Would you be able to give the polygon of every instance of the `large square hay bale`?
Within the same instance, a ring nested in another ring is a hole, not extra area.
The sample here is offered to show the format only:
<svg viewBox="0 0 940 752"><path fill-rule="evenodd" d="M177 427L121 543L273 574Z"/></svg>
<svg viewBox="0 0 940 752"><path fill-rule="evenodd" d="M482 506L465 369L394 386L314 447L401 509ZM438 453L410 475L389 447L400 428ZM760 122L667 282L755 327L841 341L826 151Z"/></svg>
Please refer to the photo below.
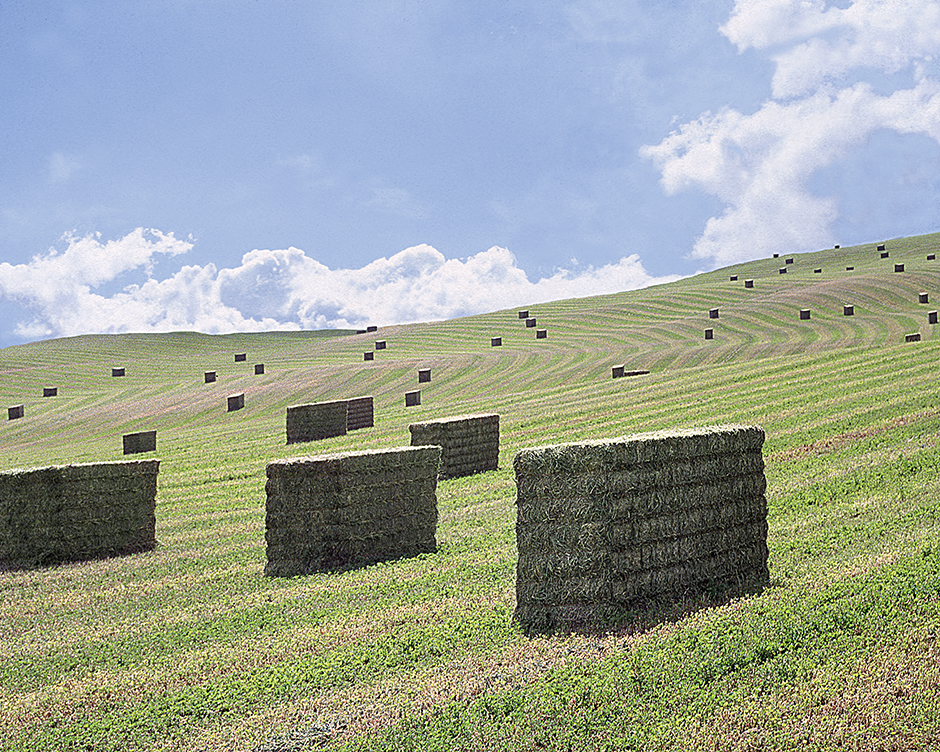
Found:
<svg viewBox="0 0 940 752"><path fill-rule="evenodd" d="M43 397L53 397L57 396L57 387L43 387Z"/></svg>
<svg viewBox="0 0 940 752"><path fill-rule="evenodd" d="M204 383L214 383L217 379L217 371L208 371L204 373Z"/></svg>
<svg viewBox="0 0 940 752"><path fill-rule="evenodd" d="M159 460L138 460L48 467L0 472L0 569L18 569L147 551L155 546L155 510Z"/></svg>
<svg viewBox="0 0 940 752"><path fill-rule="evenodd" d="M123 443L123 455L156 451L156 430L147 431L132 433L123 435L122 439Z"/></svg>
<svg viewBox="0 0 940 752"><path fill-rule="evenodd" d="M499 453L499 414L485 414L458 416L417 423L409 425L412 446L436 445L441 447L440 479L454 478L497 469Z"/></svg>
<svg viewBox="0 0 940 752"><path fill-rule="evenodd" d="M245 393L239 393L237 394L229 395L227 398L227 411L230 412L239 410L244 408L245 400Z"/></svg>
<svg viewBox="0 0 940 752"><path fill-rule="evenodd" d="M8 407L8 420L13 420L23 418L25 414L25 408L23 404L12 406Z"/></svg>
<svg viewBox="0 0 940 752"><path fill-rule="evenodd" d="M704 592L736 594L754 591L768 582L767 515L762 448L765 434L760 427L728 426L642 434L615 439L520 450L514 461L517 490L517 603L515 617L527 630L601 626L651 602L675 600Z"/></svg>
<svg viewBox="0 0 940 752"><path fill-rule="evenodd" d="M437 503L436 488L441 449L434 447L402 447L384 450L303 457L274 461L267 465L266 498L266 576L291 576L353 567L436 551Z"/></svg>
<svg viewBox="0 0 940 752"><path fill-rule="evenodd" d="M350 431L373 427L374 425L374 401L372 396L363 396L347 400L346 430Z"/></svg>
<svg viewBox="0 0 940 752"><path fill-rule="evenodd" d="M339 400L292 406L287 406L286 417L286 444L321 440L347 434L347 415L348 405L346 400Z"/></svg>

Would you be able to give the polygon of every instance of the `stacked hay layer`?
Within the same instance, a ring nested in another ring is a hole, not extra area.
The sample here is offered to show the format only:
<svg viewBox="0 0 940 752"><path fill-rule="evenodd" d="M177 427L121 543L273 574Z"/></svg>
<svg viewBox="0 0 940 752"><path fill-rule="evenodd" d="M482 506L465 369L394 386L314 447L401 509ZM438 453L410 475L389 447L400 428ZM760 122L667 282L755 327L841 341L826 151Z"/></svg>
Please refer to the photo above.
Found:
<svg viewBox="0 0 940 752"><path fill-rule="evenodd" d="M147 431L128 434L123 435L123 454L127 455L131 454L148 452L156 450L156 430Z"/></svg>
<svg viewBox="0 0 940 752"><path fill-rule="evenodd" d="M452 417L409 425L412 446L436 445L442 447L440 474L441 479L454 478L497 469L499 450L499 414L482 414Z"/></svg>
<svg viewBox="0 0 940 752"><path fill-rule="evenodd" d="M374 405L372 396L364 396L347 400L346 430L350 431L373 427L374 425Z"/></svg>
<svg viewBox="0 0 940 752"><path fill-rule="evenodd" d="M684 431L643 434L618 439L529 449L519 452L514 460L517 488L517 621L530 630L605 624L651 600L677 600L687 594L716 590L726 594L751 592L768 582L767 515L762 447L765 433L758 427L730 426Z"/></svg>
<svg viewBox="0 0 940 752"><path fill-rule="evenodd" d="M436 488L441 449L434 447L404 447L377 451L335 454L275 461L267 465L266 500L266 576L290 576L351 567L436 551L437 502Z"/></svg>
<svg viewBox="0 0 940 752"><path fill-rule="evenodd" d="M314 441L347 434L347 400L342 400L292 406L287 407L286 424L287 444Z"/></svg>
<svg viewBox="0 0 940 752"><path fill-rule="evenodd" d="M146 551L155 547L155 512L158 459L58 466L26 470L13 470L0 473L0 569L17 569Z"/></svg>

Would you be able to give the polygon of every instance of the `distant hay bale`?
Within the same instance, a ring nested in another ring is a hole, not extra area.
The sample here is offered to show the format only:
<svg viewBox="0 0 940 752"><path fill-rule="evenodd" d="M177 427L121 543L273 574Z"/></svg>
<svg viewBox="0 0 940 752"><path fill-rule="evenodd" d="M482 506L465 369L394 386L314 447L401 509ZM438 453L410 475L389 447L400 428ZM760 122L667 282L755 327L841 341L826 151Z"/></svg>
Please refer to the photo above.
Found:
<svg viewBox="0 0 940 752"><path fill-rule="evenodd" d="M8 420L13 420L23 418L25 413L24 410L24 404L13 406L8 407Z"/></svg>
<svg viewBox="0 0 940 752"><path fill-rule="evenodd" d="M378 340L380 341L375 341L374 346L375 351L382 350L387 349L387 340Z"/></svg>
<svg viewBox="0 0 940 752"><path fill-rule="evenodd" d="M779 258L779 253L773 253L773 258Z"/></svg>
<svg viewBox="0 0 940 752"><path fill-rule="evenodd" d="M847 268L846 266L846 271L854 271L854 266L848 266Z"/></svg>
<svg viewBox="0 0 940 752"><path fill-rule="evenodd" d="M748 279L744 280L744 287L747 289L752 289L754 286L754 280L752 279Z"/></svg>
<svg viewBox="0 0 940 752"><path fill-rule="evenodd" d="M356 331L356 334L359 335L367 333L367 330L365 329L360 329Z"/></svg>
<svg viewBox="0 0 940 752"><path fill-rule="evenodd" d="M844 304L843 307L843 316L854 316L854 305Z"/></svg>
<svg viewBox="0 0 940 752"><path fill-rule="evenodd" d="M813 273L818 274L822 273L822 268L815 268L813 271Z"/></svg>
<svg viewBox="0 0 940 752"><path fill-rule="evenodd" d="M346 400L320 402L311 404L288 406L286 412L286 444L315 441L347 434L347 418L348 404Z"/></svg>
<svg viewBox="0 0 940 752"><path fill-rule="evenodd" d="M621 365L616 365L612 367L612 378L619 378L623 377L625 369L625 364L619 364Z"/></svg>
<svg viewBox="0 0 940 752"><path fill-rule="evenodd" d="M57 387L43 387L43 397L53 397L57 396Z"/></svg>
<svg viewBox="0 0 940 752"><path fill-rule="evenodd" d="M371 326L367 326L366 331L367 333L376 332L379 326L375 325L369 325Z"/></svg>
<svg viewBox="0 0 940 752"><path fill-rule="evenodd" d="M518 311L518 318L519 320L523 320L529 318L529 311L527 310L522 310Z"/></svg>
<svg viewBox="0 0 940 752"><path fill-rule="evenodd" d="M918 331L918 333L912 333L905 335L905 342L917 342L921 341L921 335Z"/></svg>
<svg viewBox="0 0 940 752"><path fill-rule="evenodd" d="M714 330L711 328L706 328L704 331L704 336L705 340L713 340L714 336Z"/></svg>
<svg viewBox="0 0 940 752"><path fill-rule="evenodd" d="M719 317L719 309L717 308L711 308L713 309L709 309L708 314L710 319L718 319Z"/></svg>
<svg viewBox="0 0 940 752"><path fill-rule="evenodd" d="M292 576L349 568L436 551L437 503L436 490L441 450L440 446L422 446L284 459L268 463L266 470L266 576Z"/></svg>
<svg viewBox="0 0 940 752"><path fill-rule="evenodd" d="M126 373L125 367L112 367L111 374L113 378L120 377L125 377Z"/></svg>
<svg viewBox="0 0 940 752"><path fill-rule="evenodd" d="M263 375L265 372L265 366L262 362L261 364L254 364L254 375Z"/></svg>
<svg viewBox="0 0 940 752"><path fill-rule="evenodd" d="M918 300L920 304L927 304L929 301L929 294L925 292L918 293Z"/></svg>
<svg viewBox="0 0 940 752"><path fill-rule="evenodd" d="M374 352L369 351L371 352L364 352L363 355L363 360L366 361L373 361L374 359Z"/></svg>
<svg viewBox="0 0 940 752"><path fill-rule="evenodd" d="M525 326L528 328L535 328L537 325L537 319L533 317L525 319Z"/></svg>
<svg viewBox="0 0 940 752"><path fill-rule="evenodd" d="M405 393L405 403L406 407L415 406L419 406L421 403L421 394L420 390L413 390Z"/></svg>
<svg viewBox="0 0 940 752"><path fill-rule="evenodd" d="M156 430L138 432L123 435L123 454L126 455L156 451Z"/></svg>
<svg viewBox="0 0 940 752"><path fill-rule="evenodd" d="M786 274L787 272L787 268L785 267L781 267L778 271L779 274Z"/></svg>
<svg viewBox="0 0 940 752"><path fill-rule="evenodd" d="M227 411L230 412L242 409L244 406L244 392L227 396Z"/></svg>
<svg viewBox="0 0 940 752"><path fill-rule="evenodd" d="M425 369L418 369L418 383L427 383L431 381L431 368Z"/></svg>
<svg viewBox="0 0 940 752"><path fill-rule="evenodd" d="M889 258L889 252L885 251L884 251L880 253L880 258L883 259Z"/></svg>
<svg viewBox="0 0 940 752"><path fill-rule="evenodd" d="M789 258L785 259L785 264L789 265L794 263L794 258Z"/></svg>
<svg viewBox="0 0 940 752"><path fill-rule="evenodd" d="M536 334L536 339L546 339L547 337L547 329L537 329Z"/></svg>
<svg viewBox="0 0 940 752"><path fill-rule="evenodd" d="M882 251L882 252L886 250L886 248L885 244L878 244L876 250L878 251Z"/></svg>
<svg viewBox="0 0 940 752"><path fill-rule="evenodd" d="M491 340L491 347L495 347L502 346L502 338L500 337L492 337Z"/></svg>
<svg viewBox="0 0 940 752"><path fill-rule="evenodd" d="M902 262L901 264L895 264L894 267L894 272L898 273L899 272L904 272L905 270L905 266Z"/></svg>
<svg viewBox="0 0 940 752"><path fill-rule="evenodd" d="M374 426L374 401L372 396L362 396L347 400L346 429L348 431L360 430L366 428L370 428Z"/></svg>
<svg viewBox="0 0 940 752"><path fill-rule="evenodd" d="M625 377L631 377L643 375L648 375L650 372L647 370L632 370L630 371L625 371L623 375Z"/></svg>
<svg viewBox="0 0 940 752"><path fill-rule="evenodd" d="M800 309L799 316L800 320L810 320L811 316L811 312L810 309Z"/></svg>
<svg viewBox="0 0 940 752"><path fill-rule="evenodd" d="M738 275L731 275L730 277L730 281L733 282L738 281Z"/></svg>
<svg viewBox="0 0 940 752"><path fill-rule="evenodd" d="M146 551L155 547L155 506L159 460L145 460L80 464L0 472L0 569L22 569Z"/></svg>
<svg viewBox="0 0 940 752"><path fill-rule="evenodd" d="M938 323L938 311L928 311L928 324L934 324Z"/></svg>
<svg viewBox="0 0 940 752"><path fill-rule="evenodd" d="M409 425L412 446L441 446L439 477L444 480L498 469L499 445L499 414L481 414L452 417Z"/></svg>
<svg viewBox="0 0 940 752"><path fill-rule="evenodd" d="M517 513L516 526L518 555L515 618L527 631L605 626L652 602L679 600L704 591L734 596L755 591L769 583L764 465L762 454L764 431L757 426L724 426L704 429L650 433L607 440L524 449L514 459Z"/></svg>
<svg viewBox="0 0 940 752"><path fill-rule="evenodd" d="M235 353L234 356L234 362L247 362L247 353Z"/></svg>
<svg viewBox="0 0 940 752"><path fill-rule="evenodd" d="M936 255L934 254L929 254L926 256L926 260L931 261L935 260L936 259Z"/></svg>
<svg viewBox="0 0 940 752"><path fill-rule="evenodd" d="M840 249L841 246L839 244L835 244L837 245L834 245L834 249Z"/></svg>
<svg viewBox="0 0 940 752"><path fill-rule="evenodd" d="M204 383L214 383L217 379L217 371L208 371L204 373Z"/></svg>

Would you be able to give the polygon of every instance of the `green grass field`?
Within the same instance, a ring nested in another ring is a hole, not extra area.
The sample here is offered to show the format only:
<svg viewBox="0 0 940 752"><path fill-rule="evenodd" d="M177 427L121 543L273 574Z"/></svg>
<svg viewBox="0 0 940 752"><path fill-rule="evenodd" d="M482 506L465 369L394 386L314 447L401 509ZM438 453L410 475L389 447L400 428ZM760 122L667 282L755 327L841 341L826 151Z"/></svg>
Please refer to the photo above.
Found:
<svg viewBox="0 0 940 752"><path fill-rule="evenodd" d="M602 749L695 750L940 750L940 405L936 383L940 346L927 312L940 307L940 262L925 259L940 247L940 234L888 241L889 259L880 259L874 244L757 261L640 291L532 306L543 341L510 310L444 322L380 328L375 334L293 332L215 336L188 333L75 337L0 349L0 407L24 404L25 417L0 426L0 469L122 459L122 433L156 429L160 459L156 549L145 554L0 574L0 750ZM523 447L723 423L760 424L765 430L771 585L762 594L719 605L687 602L640 617L631 627L605 633L527 637L513 623L516 547L512 457ZM285 579L264 578L265 463L281 457L408 445L410 422L491 410L501 415L500 470L438 484L438 552L349 571ZM285 406L373 394L376 427L311 444L285 445ZM404 393L417 388L417 368L433 369L420 406L405 408ZM650 374L612 380L611 367L620 363ZM245 409L226 413L226 395L244 391ZM377 338L389 343L370 363L362 359ZM217 370L217 383L202 383L205 370ZM111 378L112 365L128 369L125 378Z"/></svg>

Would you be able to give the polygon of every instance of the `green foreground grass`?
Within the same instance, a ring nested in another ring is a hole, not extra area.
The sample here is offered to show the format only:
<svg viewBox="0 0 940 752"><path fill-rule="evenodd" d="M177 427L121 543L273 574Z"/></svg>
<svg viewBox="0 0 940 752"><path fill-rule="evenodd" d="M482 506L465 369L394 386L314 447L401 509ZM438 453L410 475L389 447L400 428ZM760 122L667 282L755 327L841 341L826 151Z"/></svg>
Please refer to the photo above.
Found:
<svg viewBox="0 0 940 752"><path fill-rule="evenodd" d="M0 350L0 393L8 404L26 403L26 418L6 423L0 436L0 468L120 459L121 432L158 429L158 548L146 554L0 575L0 750L574 749L907 750L940 748L940 409L935 382L940 340L933 339L917 291L940 294L939 273L922 260L937 236L894 242L890 261L905 260L905 275L884 270L870 247L798 256L786 276L771 259L635 293L532 307L550 337L537 343L512 310L454 321L379 330L390 348L363 364L374 335L134 335L56 341ZM722 604L688 601L641 616L630 627L603 633L527 637L512 623L516 550L512 456L523 447L662 429L734 422L765 428L771 584L762 594ZM264 466L274 458L408 444L408 422L484 410L501 413L500 470L439 484L438 552L341 573L286 579L264 578ZM283 444L286 404L374 394L376 427L301 447ZM416 388L417 367L433 368L419 408L404 408L403 391ZM610 380L611 363L650 369L649 376ZM223 397L245 391L246 409L227 415ZM755 278L757 295L728 282L731 274ZM202 384L202 370L219 369L220 384ZM61 387L56 399L32 398L52 384ZM111 364L128 367L127 379L109 379ZM249 351L247 369L230 362L235 351ZM925 341L905 345L902 334L917 329ZM265 376L248 375L253 362L266 362ZM856 317L842 317L841 303L856 303ZM716 341L703 342L704 326L715 326ZM812 321L799 322L797 310L812 307ZM501 335L504 348L489 348L489 337Z"/></svg>

